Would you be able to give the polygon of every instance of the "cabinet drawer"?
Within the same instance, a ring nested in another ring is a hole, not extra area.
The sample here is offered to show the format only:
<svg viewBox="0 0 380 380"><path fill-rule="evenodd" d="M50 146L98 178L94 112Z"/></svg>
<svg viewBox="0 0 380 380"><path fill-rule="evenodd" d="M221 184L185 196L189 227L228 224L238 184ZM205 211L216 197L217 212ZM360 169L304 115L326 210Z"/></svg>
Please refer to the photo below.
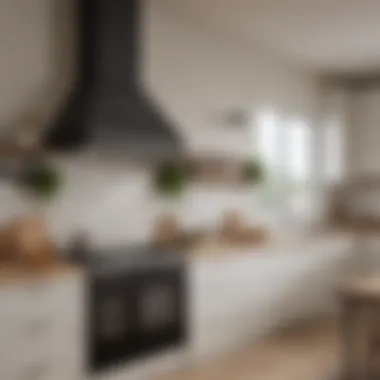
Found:
<svg viewBox="0 0 380 380"><path fill-rule="evenodd" d="M27 281L21 284L11 285L0 289L0 379L15 380L82 380L84 361L85 343L83 326L84 320L84 284L80 277L64 277Z"/></svg>
<svg viewBox="0 0 380 380"><path fill-rule="evenodd" d="M56 366L51 362L23 362L19 367L13 366L2 366L0 370L0 378L8 380L84 380L83 373L77 369L62 365Z"/></svg>
<svg viewBox="0 0 380 380"><path fill-rule="evenodd" d="M14 328L18 329L26 323L29 323L29 319L58 319L64 322L70 322L74 319L79 317L83 303L83 287L81 281L69 278L64 280L48 281L32 281L16 286L8 287L0 291L0 330L5 329Z"/></svg>
<svg viewBox="0 0 380 380"><path fill-rule="evenodd" d="M3 331L0 341L0 361L6 362L18 360L15 354L20 354L22 358L32 358L36 355L43 355L54 358L57 357L64 359L64 362L72 356L76 357L81 354L81 350L84 350L84 341L85 341L83 324L81 319L68 321L63 318L50 317L48 313L32 317L28 316L23 320L15 324L8 323L8 329L6 324L1 327Z"/></svg>
<svg viewBox="0 0 380 380"><path fill-rule="evenodd" d="M20 297L23 303L24 311L29 314L35 311L48 309L55 312L57 317L63 314L70 312L71 308L67 307L70 305L75 305L81 294L80 282L76 281L73 279L59 279L61 280L47 281L38 281L30 282L22 287L20 287Z"/></svg>
<svg viewBox="0 0 380 380"><path fill-rule="evenodd" d="M0 379L38 379L45 380L55 379L57 375L71 373L82 373L84 370L84 348L79 337L71 335L64 340L59 340L51 341L48 345L46 341L26 341L24 345L9 346L7 352L2 354L0 358ZM66 378L71 380L70 376Z"/></svg>
<svg viewBox="0 0 380 380"><path fill-rule="evenodd" d="M30 317L24 321L17 324L17 326L9 324L7 329L5 324L1 327L0 352L0 359L8 354L8 351L15 352L19 352L20 348L24 351L29 348L32 351L37 348L46 347L57 347L55 348L65 347L66 343L70 344L70 340L74 341L73 337L80 337L82 340L83 328L80 323L75 323L69 324L68 322L52 318L30 318Z"/></svg>

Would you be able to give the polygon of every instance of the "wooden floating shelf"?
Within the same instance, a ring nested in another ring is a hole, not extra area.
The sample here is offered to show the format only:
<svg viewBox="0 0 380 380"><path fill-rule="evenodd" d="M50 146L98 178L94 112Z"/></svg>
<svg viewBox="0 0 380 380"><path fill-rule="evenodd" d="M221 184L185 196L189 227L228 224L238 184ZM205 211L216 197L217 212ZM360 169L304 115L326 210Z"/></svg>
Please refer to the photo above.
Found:
<svg viewBox="0 0 380 380"><path fill-rule="evenodd" d="M48 149L38 146L32 146L28 147L15 143L8 141L0 141L0 158L3 159L23 159L23 158L44 156L48 154Z"/></svg>
<svg viewBox="0 0 380 380"><path fill-rule="evenodd" d="M238 160L218 157L200 157L190 161L189 165L191 169L193 180L200 183L209 184L225 184L234 185L239 184L243 181L241 168L241 164Z"/></svg>

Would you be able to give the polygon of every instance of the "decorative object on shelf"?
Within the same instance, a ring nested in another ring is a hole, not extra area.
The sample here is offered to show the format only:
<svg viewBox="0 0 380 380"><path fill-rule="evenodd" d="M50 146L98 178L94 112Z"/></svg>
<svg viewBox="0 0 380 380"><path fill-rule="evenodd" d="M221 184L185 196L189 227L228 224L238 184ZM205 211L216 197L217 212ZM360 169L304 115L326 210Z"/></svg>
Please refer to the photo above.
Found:
<svg viewBox="0 0 380 380"><path fill-rule="evenodd" d="M265 168L263 164L257 159L252 159L246 162L245 162L242 169L242 173L244 181L249 183L253 185L258 185L262 184L265 180L266 176Z"/></svg>
<svg viewBox="0 0 380 380"><path fill-rule="evenodd" d="M268 241L269 236L269 232L264 228L260 226L256 226L254 227L250 226L245 217L241 213L237 211L231 210L224 215L221 224L220 229L220 233L221 241L227 244L242 246L259 245L264 243Z"/></svg>
<svg viewBox="0 0 380 380"><path fill-rule="evenodd" d="M171 214L163 214L157 219L153 229L153 241L155 245L162 247L167 247L174 246L180 242L184 235L179 222L175 215Z"/></svg>
<svg viewBox="0 0 380 380"><path fill-rule="evenodd" d="M183 194L187 184L189 175L186 165L179 163L166 162L160 165L157 170L155 174L155 187L158 192L162 195L169 198L176 198Z"/></svg>
<svg viewBox="0 0 380 380"><path fill-rule="evenodd" d="M244 233L248 228L247 222L244 216L238 211L233 210L225 213L222 218L221 225L220 229L221 235L225 240L232 242L239 241L239 239Z"/></svg>
<svg viewBox="0 0 380 380"><path fill-rule="evenodd" d="M21 184L32 194L41 200L49 200L57 194L60 188L62 183L62 179L60 174L58 170L53 165L46 163L35 163L25 170L25 171L21 177Z"/></svg>

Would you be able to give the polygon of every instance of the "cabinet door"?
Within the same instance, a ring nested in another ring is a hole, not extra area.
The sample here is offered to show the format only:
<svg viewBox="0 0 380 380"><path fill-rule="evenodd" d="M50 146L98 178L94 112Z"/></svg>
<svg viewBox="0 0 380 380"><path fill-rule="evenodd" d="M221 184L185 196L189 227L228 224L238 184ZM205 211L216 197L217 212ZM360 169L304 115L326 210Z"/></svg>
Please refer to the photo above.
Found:
<svg viewBox="0 0 380 380"><path fill-rule="evenodd" d="M113 363L127 358L136 351L137 343L134 292L135 285L131 279L121 277L112 279L113 280L100 278L93 280L91 284L92 290L90 298L90 313L89 317L90 327L90 357L91 367L96 369L105 367L109 363Z"/></svg>
<svg viewBox="0 0 380 380"><path fill-rule="evenodd" d="M143 273L138 275L136 294L137 305L137 322L139 345L144 351L167 346L175 346L180 344L186 339L187 319L187 294L186 277L185 270L173 269L167 269L150 273Z"/></svg>

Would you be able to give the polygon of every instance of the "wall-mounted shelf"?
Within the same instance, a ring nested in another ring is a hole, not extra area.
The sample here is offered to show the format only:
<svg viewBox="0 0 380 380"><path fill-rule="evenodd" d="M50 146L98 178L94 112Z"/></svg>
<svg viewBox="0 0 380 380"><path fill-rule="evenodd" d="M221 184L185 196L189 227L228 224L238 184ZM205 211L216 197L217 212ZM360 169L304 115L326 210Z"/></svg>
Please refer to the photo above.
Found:
<svg viewBox="0 0 380 380"><path fill-rule="evenodd" d="M45 156L48 152L46 148L41 147L37 145L33 146L24 146L10 141L4 140L0 140L0 159L23 159L31 157L36 157Z"/></svg>
<svg viewBox="0 0 380 380"><path fill-rule="evenodd" d="M35 160L38 160L45 157L48 153L47 150L39 146L23 146L8 140L0 140L0 180L13 181L18 179L28 165Z"/></svg>
<svg viewBox="0 0 380 380"><path fill-rule="evenodd" d="M242 164L236 159L221 157L200 157L190 160L189 165L190 167L192 180L196 182L211 185L240 185L243 181Z"/></svg>
<svg viewBox="0 0 380 380"><path fill-rule="evenodd" d="M191 183L209 187L228 187L239 188L245 185L254 185L259 183L265 178L265 168L259 163L252 159L252 161L243 158L219 156L200 156L196 157L185 157L182 160L164 163L164 165L172 166L180 171L185 173L186 179L190 181ZM159 166L157 170L162 170ZM256 166L247 166L252 164Z"/></svg>

